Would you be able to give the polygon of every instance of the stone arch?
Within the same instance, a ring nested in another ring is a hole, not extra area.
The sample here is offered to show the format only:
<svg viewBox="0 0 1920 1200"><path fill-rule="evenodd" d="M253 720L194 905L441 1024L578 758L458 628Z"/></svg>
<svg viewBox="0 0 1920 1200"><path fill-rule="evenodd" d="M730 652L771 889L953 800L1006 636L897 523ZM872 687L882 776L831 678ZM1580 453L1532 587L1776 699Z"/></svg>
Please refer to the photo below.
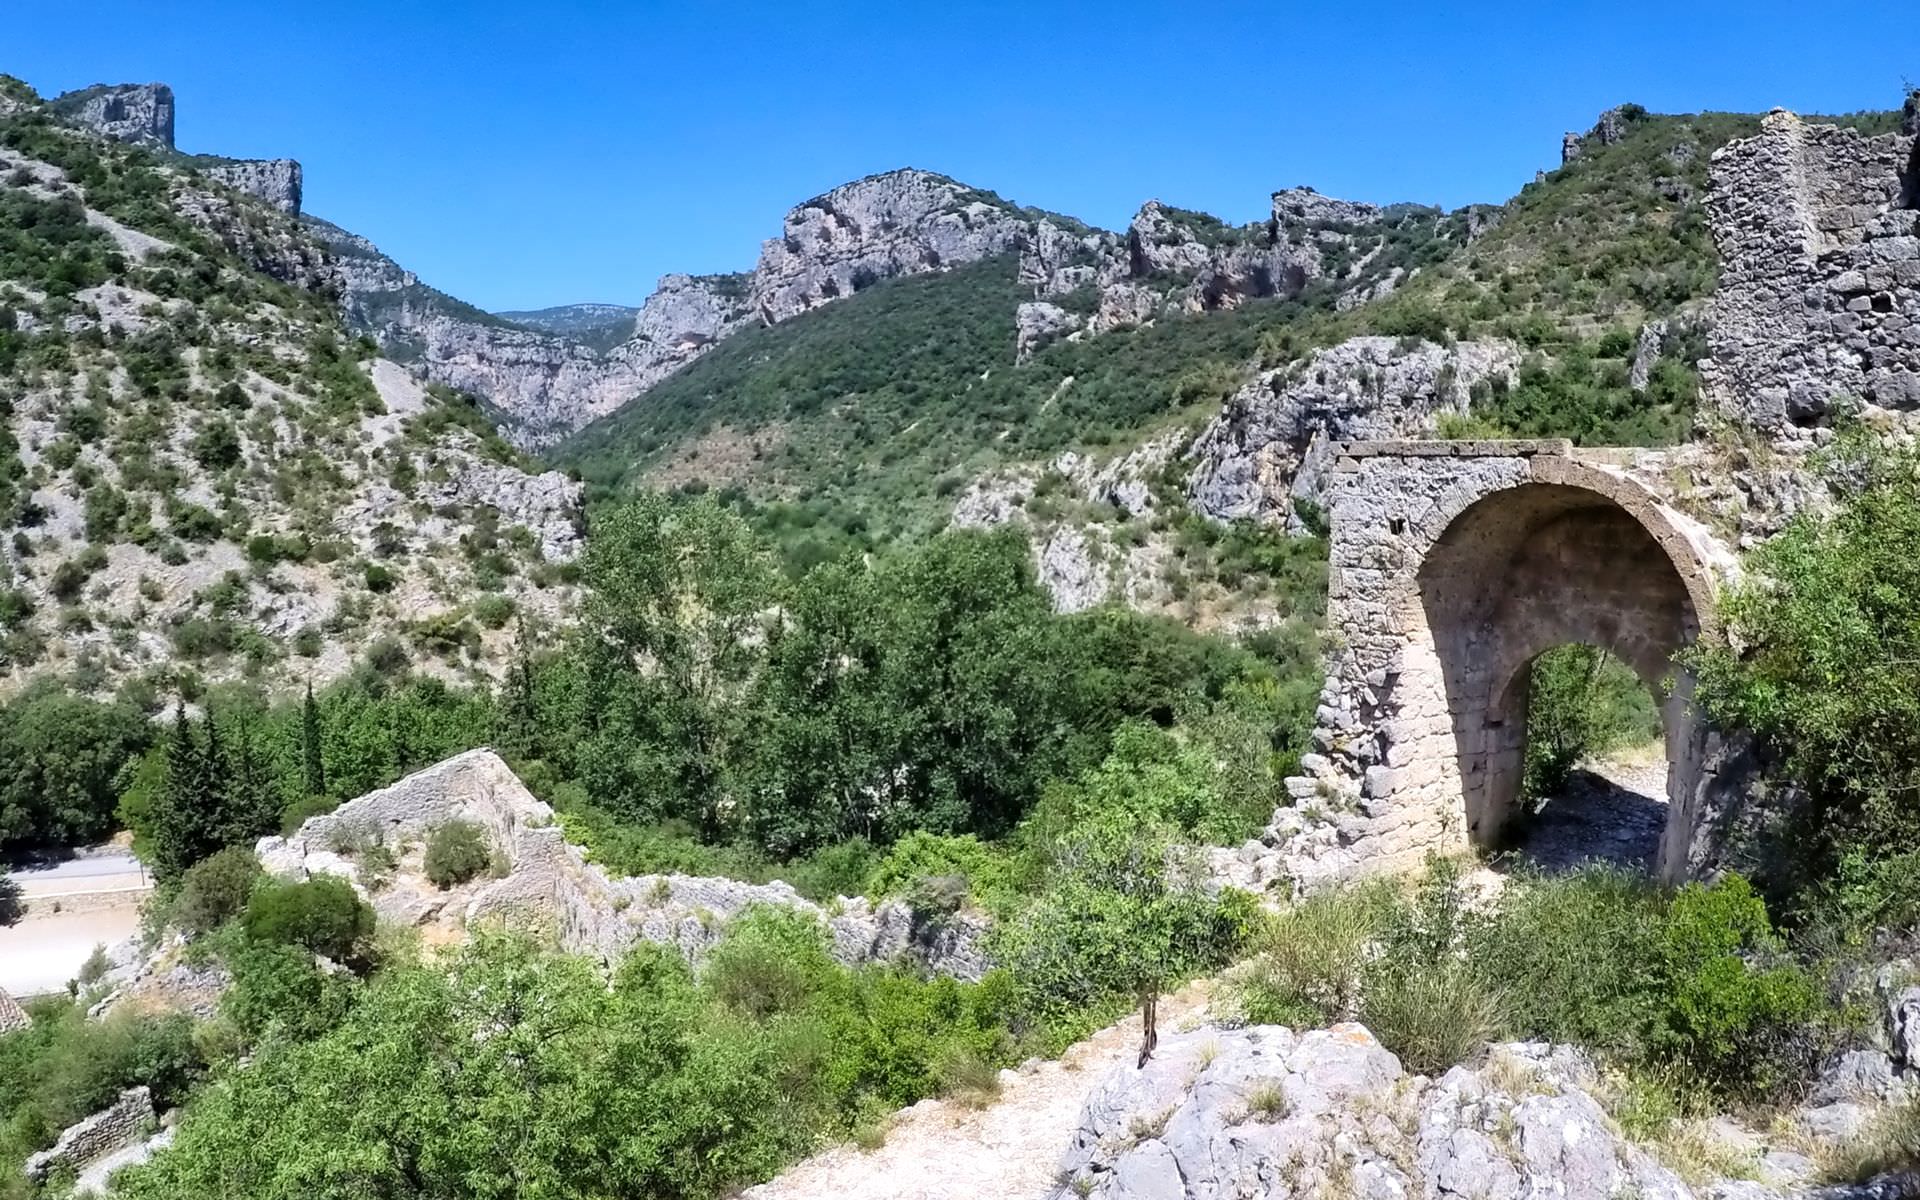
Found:
<svg viewBox="0 0 1920 1200"><path fill-rule="evenodd" d="M1472 845L1499 847L1517 809L1526 746L1529 667L1542 653L1560 646L1585 643L1610 651L1631 667L1659 701L1668 762L1669 827L1661 847L1661 874L1674 875L1689 837L1706 735L1691 705L1691 681L1673 660L1713 618L1709 567L1667 513L1641 487L1603 469L1568 459L1537 459L1526 480L1489 491L1462 509L1426 549L1415 570L1406 627L1419 643L1412 656L1437 668L1449 720L1432 731L1435 752L1452 755L1463 834Z"/></svg>
<svg viewBox="0 0 1920 1200"><path fill-rule="evenodd" d="M1714 626L1715 572L1725 560L1699 525L1668 508L1623 468L1621 452L1574 452L1565 441L1353 443L1342 447L1329 492L1331 543L1329 676L1316 719L1316 753L1303 758L1304 776L1288 783L1302 803L1326 805L1337 836L1319 839L1314 861L1294 864L1303 880L1417 866L1428 852L1497 843L1516 797L1525 744L1526 668L1543 651L1571 642L1613 649L1660 693L1668 751L1670 820L1660 853L1660 873L1673 879L1698 866L1691 849L1711 732L1693 712L1691 680L1673 665L1673 654Z"/></svg>

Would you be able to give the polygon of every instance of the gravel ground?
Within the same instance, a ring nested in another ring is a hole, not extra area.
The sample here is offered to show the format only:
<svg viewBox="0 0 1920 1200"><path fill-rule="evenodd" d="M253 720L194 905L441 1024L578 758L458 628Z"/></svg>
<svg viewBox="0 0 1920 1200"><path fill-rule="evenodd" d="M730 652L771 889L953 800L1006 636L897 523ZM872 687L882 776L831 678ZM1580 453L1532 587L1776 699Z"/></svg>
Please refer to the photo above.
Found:
<svg viewBox="0 0 1920 1200"><path fill-rule="evenodd" d="M1038 1200L1055 1188L1060 1159L1077 1124L1087 1094L1113 1064L1138 1059L1139 1025L1137 1014L1069 1048L1060 1060L1026 1064L1020 1071L1002 1071L1002 1092L997 1102L980 1109L938 1100L924 1101L897 1114L882 1147L868 1153L850 1145L837 1146L800 1163L773 1180L744 1192L743 1200ZM1207 985L1201 982L1161 1001L1159 1019L1163 1033L1198 1021L1206 1009Z"/></svg>
<svg viewBox="0 0 1920 1200"><path fill-rule="evenodd" d="M81 912L68 912L29 916L13 926L0 927L0 987L17 998L62 991L98 945L111 945L138 932L140 925L139 904L148 893L134 893L127 904Z"/></svg>
<svg viewBox="0 0 1920 1200"><path fill-rule="evenodd" d="M1593 860L1631 868L1652 870L1668 815L1665 760L1641 754L1586 764L1574 771L1565 792L1546 803L1515 856L1536 867L1550 872L1567 870Z"/></svg>

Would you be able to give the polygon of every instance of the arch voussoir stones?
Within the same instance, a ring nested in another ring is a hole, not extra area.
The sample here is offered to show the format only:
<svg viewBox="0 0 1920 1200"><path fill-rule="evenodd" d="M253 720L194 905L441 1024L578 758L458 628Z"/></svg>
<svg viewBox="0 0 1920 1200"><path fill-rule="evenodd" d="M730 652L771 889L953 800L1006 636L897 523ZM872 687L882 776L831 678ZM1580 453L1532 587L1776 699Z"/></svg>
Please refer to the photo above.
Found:
<svg viewBox="0 0 1920 1200"><path fill-rule="evenodd" d="M1611 649L1661 695L1669 768L1669 822L1655 868L1665 879L1683 878L1703 868L1702 833L1725 748L1692 704L1692 681L1674 656L1714 627L1716 578L1732 561L1698 523L1666 505L1620 464L1621 452L1576 451L1566 441L1365 442L1342 445L1330 492L1329 672L1316 715L1315 746L1287 787L1295 801L1287 866L1297 885L1419 866L1429 853L1498 846L1515 811L1525 750L1528 666L1541 652L1571 642Z"/></svg>

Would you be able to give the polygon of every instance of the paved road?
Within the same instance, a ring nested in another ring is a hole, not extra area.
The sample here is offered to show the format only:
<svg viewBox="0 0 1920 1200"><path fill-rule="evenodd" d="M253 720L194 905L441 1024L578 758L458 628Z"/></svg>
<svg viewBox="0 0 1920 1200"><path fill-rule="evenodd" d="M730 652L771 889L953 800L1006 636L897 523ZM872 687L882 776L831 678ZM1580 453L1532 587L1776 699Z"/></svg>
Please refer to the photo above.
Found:
<svg viewBox="0 0 1920 1200"><path fill-rule="evenodd" d="M82 857L78 857L44 866L16 869L12 876L26 897L81 892L110 891L151 885L151 878L132 854L121 850Z"/></svg>

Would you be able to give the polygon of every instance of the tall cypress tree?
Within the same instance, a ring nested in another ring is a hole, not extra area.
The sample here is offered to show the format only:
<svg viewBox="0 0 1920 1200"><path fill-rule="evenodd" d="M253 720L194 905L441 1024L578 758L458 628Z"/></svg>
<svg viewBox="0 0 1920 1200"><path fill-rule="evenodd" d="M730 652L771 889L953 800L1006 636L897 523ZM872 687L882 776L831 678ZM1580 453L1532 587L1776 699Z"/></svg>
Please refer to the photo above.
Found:
<svg viewBox="0 0 1920 1200"><path fill-rule="evenodd" d="M153 805L151 841L155 873L163 879L174 879L207 851L204 819L206 811L204 750L184 712L184 705L177 702L173 725L166 747L166 775Z"/></svg>
<svg viewBox="0 0 1920 1200"><path fill-rule="evenodd" d="M537 743L532 675L526 644L525 628L523 620L517 627L515 660L510 669L502 702L500 739L500 748L510 758L523 760L538 757L540 748Z"/></svg>
<svg viewBox="0 0 1920 1200"><path fill-rule="evenodd" d="M277 827L279 811L272 785L255 751L252 726L243 723L238 727L232 761L232 772L219 840L225 845L247 844Z"/></svg>
<svg viewBox="0 0 1920 1200"><path fill-rule="evenodd" d="M305 792L307 796L324 796L327 791L322 745L321 717L310 679L307 684L302 717L302 743Z"/></svg>

